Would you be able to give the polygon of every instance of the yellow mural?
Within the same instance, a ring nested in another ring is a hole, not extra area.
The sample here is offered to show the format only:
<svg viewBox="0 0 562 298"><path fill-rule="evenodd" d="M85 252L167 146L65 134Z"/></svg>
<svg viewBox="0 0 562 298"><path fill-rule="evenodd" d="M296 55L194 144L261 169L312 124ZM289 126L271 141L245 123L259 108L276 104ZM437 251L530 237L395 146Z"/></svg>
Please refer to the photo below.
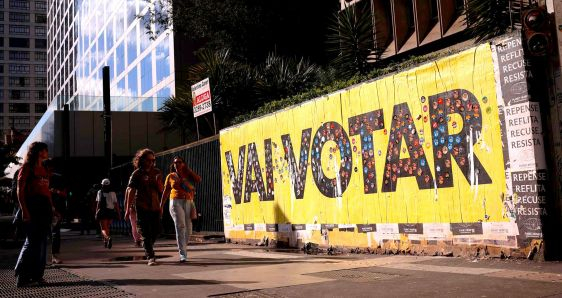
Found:
<svg viewBox="0 0 562 298"><path fill-rule="evenodd" d="M505 164L491 48L488 43L452 56L323 97L221 131L220 137L225 221L225 232L229 238L259 239L267 234L274 238L279 234L266 232L308 231L304 238L319 239L334 231L352 229L329 239L332 243L360 245L369 241L356 225L375 225L372 231L383 235L387 225L411 224L411 233L431 236L431 224L470 223L499 223L511 221L504 210L503 198L506 192ZM419 232L414 224L427 224ZM349 239L360 235L356 243Z"/></svg>

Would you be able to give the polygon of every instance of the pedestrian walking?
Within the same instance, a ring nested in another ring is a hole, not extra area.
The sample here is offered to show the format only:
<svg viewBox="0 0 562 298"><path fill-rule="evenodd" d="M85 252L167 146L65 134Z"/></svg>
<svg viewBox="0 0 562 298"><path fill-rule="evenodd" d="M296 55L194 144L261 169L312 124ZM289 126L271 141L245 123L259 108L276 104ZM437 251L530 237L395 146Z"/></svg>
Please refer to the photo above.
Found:
<svg viewBox="0 0 562 298"><path fill-rule="evenodd" d="M161 213L159 195L162 191L163 185L161 171L154 167L155 160L155 156L153 151L149 149L141 149L136 154L133 160L133 164L135 169L130 178L128 186L128 200L129 204L135 203L135 208L137 212L137 228L143 240L143 245L149 266L157 265L153 246L157 238L161 231ZM126 211L129 212L131 206L127 206Z"/></svg>
<svg viewBox="0 0 562 298"><path fill-rule="evenodd" d="M124 203L125 208L129 208L125 212L125 220L129 220L130 222L131 228L131 232L136 247L141 247L142 243L142 237L139 233L137 227L137 216L136 205L134 201L134 196L129 197L129 192L132 190L129 188L127 188L125 194L125 205ZM129 202L130 197L132 200L133 198L133 202Z"/></svg>
<svg viewBox="0 0 562 298"><path fill-rule="evenodd" d="M85 195L80 197L81 199L79 203L79 213L80 217L81 229L80 235L84 235L85 230L88 235L89 235L94 216L96 211L96 202L97 194L101 187L99 184L94 184L88 191Z"/></svg>
<svg viewBox="0 0 562 298"><path fill-rule="evenodd" d="M18 181L17 194L26 233L26 238L21 250L15 269L15 274L17 278L17 287L25 286L32 282L43 282L44 271L46 263L48 234L49 236L52 220L52 216L55 211L51 198L51 193L49 187L50 174L43 165L43 161L48 158L48 148L47 144L40 142L35 142L30 145L23 165L19 174Z"/></svg>
<svg viewBox="0 0 562 298"><path fill-rule="evenodd" d="M97 204L96 211L96 220L99 222L103 241L104 243L104 247L110 249L112 248L112 239L110 233L110 228L111 224L114 219L120 219L120 211L118 202L117 197L115 192L111 190L110 181L108 178L102 180L101 185L102 189L98 191L96 200Z"/></svg>
<svg viewBox="0 0 562 298"><path fill-rule="evenodd" d="M49 183L52 201L58 216L53 217L51 238L52 246L51 245L52 260L51 258L53 264L62 264L62 259L60 258L61 236L61 227L66 211L67 201L67 193L66 184L63 175L55 172L55 164L52 159L48 159L43 162L44 166L50 174L50 183Z"/></svg>
<svg viewBox="0 0 562 298"><path fill-rule="evenodd" d="M167 200L170 199L169 210L170 214L174 221L178 248L179 252L180 263L187 262L187 247L190 236L192 232L192 212L195 212L194 198L195 196L195 184L201 182L201 177L189 168L181 157L174 157L170 169L170 173L166 178L164 185L164 189L161 201L161 209L162 211Z"/></svg>

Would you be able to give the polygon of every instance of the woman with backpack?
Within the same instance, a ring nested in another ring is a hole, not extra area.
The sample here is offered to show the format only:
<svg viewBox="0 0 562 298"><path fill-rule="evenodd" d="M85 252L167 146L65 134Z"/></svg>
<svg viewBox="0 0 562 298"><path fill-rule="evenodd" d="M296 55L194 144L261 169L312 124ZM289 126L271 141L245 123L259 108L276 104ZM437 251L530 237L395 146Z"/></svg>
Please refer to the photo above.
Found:
<svg viewBox="0 0 562 298"><path fill-rule="evenodd" d="M112 239L110 235L110 225L114 219L120 219L120 211L119 206L115 192L110 190L110 180L106 178L101 181L102 189L98 191L96 200L97 204L96 213L96 218L99 222L104 243L104 247L110 249L112 248Z"/></svg>
<svg viewBox="0 0 562 298"><path fill-rule="evenodd" d="M26 238L21 250L15 269L15 274L17 278L17 287L25 286L33 282L43 282L43 278L46 262L48 237L51 226L53 213L55 212L51 197L51 192L49 188L50 173L43 165L43 161L48 159L48 148L47 144L40 142L35 142L30 145L23 165L19 173L17 183L17 198L19 202L21 211L21 217L25 230Z"/></svg>
<svg viewBox="0 0 562 298"><path fill-rule="evenodd" d="M191 170L185 163L181 157L174 157L173 162L170 166L170 173L166 178L164 185L164 189L161 201L161 210L163 210L165 202L170 199L169 211L174 221L178 248L179 251L180 263L187 261L187 255L186 250L188 242L192 229L191 213L195 211L194 199L195 191L195 184L201 182L201 177Z"/></svg>

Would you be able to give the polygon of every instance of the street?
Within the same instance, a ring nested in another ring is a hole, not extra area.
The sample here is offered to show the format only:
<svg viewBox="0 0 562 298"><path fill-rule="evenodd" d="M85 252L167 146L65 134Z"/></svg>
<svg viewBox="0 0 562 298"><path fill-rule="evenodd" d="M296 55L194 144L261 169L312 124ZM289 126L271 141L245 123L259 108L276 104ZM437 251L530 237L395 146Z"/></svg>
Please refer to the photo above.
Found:
<svg viewBox="0 0 562 298"><path fill-rule="evenodd" d="M0 250L0 277L2 284L0 296L5 297L131 297L181 296L200 297L216 296L224 297L461 297L562 297L562 262L534 262L517 259L477 259L450 257L363 254L317 255L307 255L298 250L284 249L271 249L246 245L205 242L193 242L189 248L187 263L179 264L174 239L160 239L156 246L159 266L148 267L143 259L142 248L135 248L128 236L114 236L115 244L111 250L104 248L101 241L93 236L81 236L76 232L70 231L63 234L62 252L63 264L49 267L46 271L45 284L16 289L12 269L20 247L5 247Z"/></svg>

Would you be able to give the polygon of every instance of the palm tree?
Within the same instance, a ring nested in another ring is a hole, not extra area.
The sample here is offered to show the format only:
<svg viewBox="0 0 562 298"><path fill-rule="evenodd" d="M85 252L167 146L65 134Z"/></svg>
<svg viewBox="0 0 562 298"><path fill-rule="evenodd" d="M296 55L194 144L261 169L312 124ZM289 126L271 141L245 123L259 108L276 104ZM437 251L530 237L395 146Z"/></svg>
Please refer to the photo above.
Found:
<svg viewBox="0 0 562 298"><path fill-rule="evenodd" d="M357 74L365 74L370 68L368 64L368 56L374 51L373 26L370 7L367 1L363 1L350 6L334 15L332 24L329 28L328 40L327 41L328 46L327 50L335 56L333 63L342 77L347 78Z"/></svg>
<svg viewBox="0 0 562 298"><path fill-rule="evenodd" d="M513 29L521 28L521 13L525 10L532 6L531 1L529 0L467 0L465 9L466 15L466 23L468 27L468 33L479 41L492 38L508 32Z"/></svg>
<svg viewBox="0 0 562 298"><path fill-rule="evenodd" d="M274 53L270 53L263 64L257 67L256 76L257 78L255 90L257 98L264 102L271 100L275 100L289 97L313 86L318 82L321 74L321 69L310 61L304 58L288 58L279 56Z"/></svg>

